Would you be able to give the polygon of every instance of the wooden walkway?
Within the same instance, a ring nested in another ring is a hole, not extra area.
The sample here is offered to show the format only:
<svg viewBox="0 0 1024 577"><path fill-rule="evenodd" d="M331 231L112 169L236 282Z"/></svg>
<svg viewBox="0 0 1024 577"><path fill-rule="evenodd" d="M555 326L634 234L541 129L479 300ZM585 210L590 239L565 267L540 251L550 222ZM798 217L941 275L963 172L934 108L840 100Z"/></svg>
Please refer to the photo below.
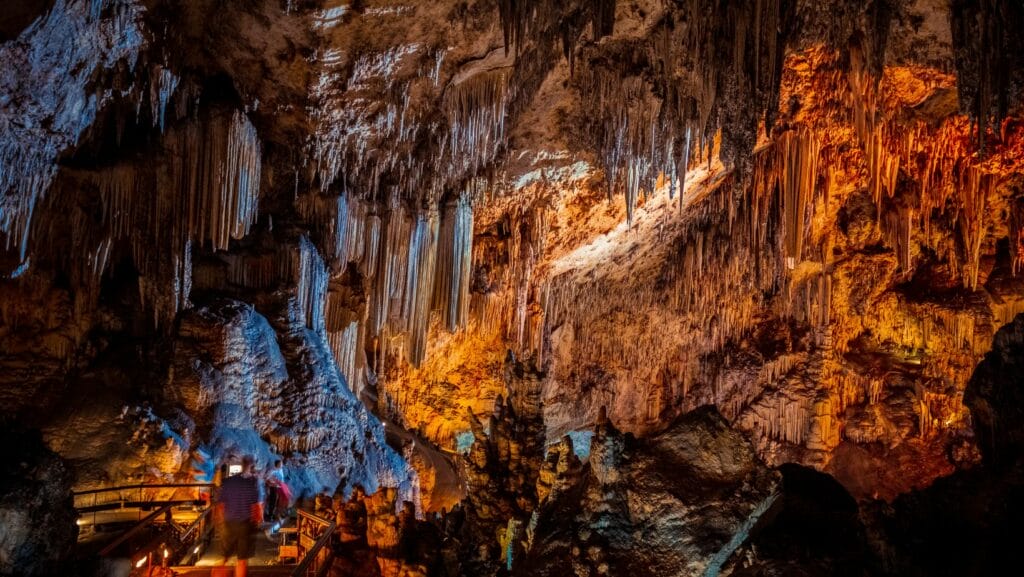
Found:
<svg viewBox="0 0 1024 577"><path fill-rule="evenodd" d="M247 574L265 577L286 577L291 576L296 567L295 565L263 566L255 565L250 565L247 570ZM171 567L177 577L211 577L213 567ZM227 572L225 577L233 577L234 573L233 564L225 568Z"/></svg>
<svg viewBox="0 0 1024 577"><path fill-rule="evenodd" d="M197 491L210 486L203 484L173 484L169 485L130 485L91 490L75 494L80 515L79 526L87 524L94 528L114 524L135 524L108 543L106 539L79 539L79 552L86 546L104 547L97 553L99 557L126 558L138 569L151 573L160 562L187 563L195 560L196 566L171 566L176 575L200 577L212 576L216 568L218 576L234 575L233 564L223 568L218 565L223 561L215 538L211 541L211 507L198 508L204 500L155 500L161 492ZM324 577L331 566L333 555L329 544L336 526L334 519L325 519L298 509L296 527L280 529L279 535L292 535L285 548L262 532L257 533L256 556L249 560L248 571L255 575ZM280 553L291 554L288 564L280 564ZM149 495L153 500L144 500Z"/></svg>

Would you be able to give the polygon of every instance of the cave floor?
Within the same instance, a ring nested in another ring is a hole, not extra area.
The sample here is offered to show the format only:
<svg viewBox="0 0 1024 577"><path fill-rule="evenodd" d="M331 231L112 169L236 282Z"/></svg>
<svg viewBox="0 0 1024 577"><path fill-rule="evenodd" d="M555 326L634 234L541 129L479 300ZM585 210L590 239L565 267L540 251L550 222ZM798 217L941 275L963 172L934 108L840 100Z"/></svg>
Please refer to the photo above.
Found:
<svg viewBox="0 0 1024 577"><path fill-rule="evenodd" d="M256 533L256 554L249 561L249 568L262 567L272 567L280 569L288 569L280 574L289 574L295 565L282 565L278 559L278 550L279 542L269 539L263 531ZM189 571L184 575L208 575L210 567L217 566L222 560L219 543L215 542L207 549L196 564L197 568L208 568L195 572ZM184 567L180 569L192 569ZM233 565L233 560L229 565Z"/></svg>

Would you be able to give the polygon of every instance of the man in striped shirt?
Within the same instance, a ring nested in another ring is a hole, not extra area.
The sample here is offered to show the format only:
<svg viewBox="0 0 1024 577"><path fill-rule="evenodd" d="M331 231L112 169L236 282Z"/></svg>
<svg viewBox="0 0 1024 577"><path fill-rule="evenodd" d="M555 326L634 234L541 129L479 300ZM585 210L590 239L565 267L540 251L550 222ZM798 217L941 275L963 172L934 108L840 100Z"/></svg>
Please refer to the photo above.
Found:
<svg viewBox="0 0 1024 577"><path fill-rule="evenodd" d="M246 455L242 461L242 472L224 480L220 490L219 501L223 506L223 551L225 564L231 556L237 556L238 560L235 569L235 577L245 577L247 570L247 560L255 555L255 536L262 513L260 509L260 490L255 471L254 457Z"/></svg>

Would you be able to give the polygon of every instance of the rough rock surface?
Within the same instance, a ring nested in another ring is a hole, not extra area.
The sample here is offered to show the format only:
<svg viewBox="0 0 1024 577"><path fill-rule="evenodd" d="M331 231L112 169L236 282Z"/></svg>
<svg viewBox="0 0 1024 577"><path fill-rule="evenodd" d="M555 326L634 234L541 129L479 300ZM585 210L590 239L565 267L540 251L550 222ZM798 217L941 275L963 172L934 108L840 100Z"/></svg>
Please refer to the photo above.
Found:
<svg viewBox="0 0 1024 577"><path fill-rule="evenodd" d="M858 503L836 480L828 475L797 465L783 465L779 470L781 474L780 497L751 532L751 537L727 564L725 573L739 577L799 576L830 575L854 577L880 574L879 565L869 546Z"/></svg>
<svg viewBox="0 0 1024 577"><path fill-rule="evenodd" d="M1018 463L1024 452L1024 353L1024 315L1018 315L1013 322L1001 328L995 337L992 348L974 371L966 392L964 402L970 408L975 432L979 439L978 444L986 465L998 468L1010 467Z"/></svg>
<svg viewBox="0 0 1024 577"><path fill-rule="evenodd" d="M66 568L73 553L78 531L71 492L73 474L61 458L46 448L38 433L28 432L4 423L1 427L4 448L0 455L0 575L34 577L57 575Z"/></svg>
<svg viewBox="0 0 1024 577"><path fill-rule="evenodd" d="M779 476L759 463L750 444L712 408L703 408L678 418L665 432L641 441L630 439L607 424L600 425L591 444L589 465L577 485L553 496L540 509L533 532L531 547L523 561L512 560L517 575L611 575L631 573L685 575L715 574L746 539L750 530L778 497Z"/></svg>

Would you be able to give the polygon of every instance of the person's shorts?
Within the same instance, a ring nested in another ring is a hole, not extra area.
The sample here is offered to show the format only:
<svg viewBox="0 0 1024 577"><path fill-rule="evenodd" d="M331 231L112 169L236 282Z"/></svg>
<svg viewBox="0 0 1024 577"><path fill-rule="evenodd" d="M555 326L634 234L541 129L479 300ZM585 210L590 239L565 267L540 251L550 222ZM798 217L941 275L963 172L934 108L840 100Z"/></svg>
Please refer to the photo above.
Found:
<svg viewBox="0 0 1024 577"><path fill-rule="evenodd" d="M255 539L254 535L256 530L253 524L247 521L225 521L223 528L223 537L222 541L223 555L226 559L236 555L238 559L249 559L255 555Z"/></svg>

